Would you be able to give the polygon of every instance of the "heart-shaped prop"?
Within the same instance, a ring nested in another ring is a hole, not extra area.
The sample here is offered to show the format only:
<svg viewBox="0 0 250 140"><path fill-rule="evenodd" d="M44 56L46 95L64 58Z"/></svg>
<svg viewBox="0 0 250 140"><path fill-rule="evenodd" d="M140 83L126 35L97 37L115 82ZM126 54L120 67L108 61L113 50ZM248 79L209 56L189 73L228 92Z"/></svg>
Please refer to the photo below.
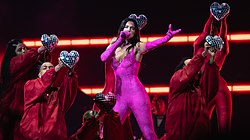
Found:
<svg viewBox="0 0 250 140"><path fill-rule="evenodd" d="M215 17L215 19L219 20L218 21L222 19L229 14L230 10L230 6L226 3L219 4L218 2L213 2L210 6L210 10L211 14Z"/></svg>
<svg viewBox="0 0 250 140"><path fill-rule="evenodd" d="M212 36L208 35L207 37L206 35L206 42L211 46L218 50L221 50L223 48L224 42L220 36Z"/></svg>
<svg viewBox="0 0 250 140"><path fill-rule="evenodd" d="M102 93L97 93L95 97L94 101L99 109L105 112L110 112L112 110L116 103L116 97L114 93L109 92L109 93L105 95Z"/></svg>
<svg viewBox="0 0 250 140"><path fill-rule="evenodd" d="M131 14L131 16L130 14L128 18L134 19L137 23L139 30L141 30L147 23L147 17L146 16L142 14L138 16L135 14Z"/></svg>
<svg viewBox="0 0 250 140"><path fill-rule="evenodd" d="M52 51L57 45L59 41L58 37L57 36L53 34L49 36L50 35L44 34L41 36L41 42L46 49L50 51Z"/></svg>
<svg viewBox="0 0 250 140"><path fill-rule="evenodd" d="M61 51L60 55L60 59L64 64L70 68L73 68L75 65L79 60L79 53L77 51L74 50L70 51L70 53L66 52L68 51Z"/></svg>

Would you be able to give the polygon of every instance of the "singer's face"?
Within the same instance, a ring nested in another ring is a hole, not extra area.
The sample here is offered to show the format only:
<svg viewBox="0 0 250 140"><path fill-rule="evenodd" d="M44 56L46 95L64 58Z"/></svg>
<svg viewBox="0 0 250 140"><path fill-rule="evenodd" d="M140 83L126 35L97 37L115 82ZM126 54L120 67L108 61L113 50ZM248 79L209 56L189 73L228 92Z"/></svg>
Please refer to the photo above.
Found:
<svg viewBox="0 0 250 140"><path fill-rule="evenodd" d="M124 31L129 31L130 33L130 35L128 39L132 38L135 34L135 27L134 22L130 21L128 21L125 26L123 30Z"/></svg>

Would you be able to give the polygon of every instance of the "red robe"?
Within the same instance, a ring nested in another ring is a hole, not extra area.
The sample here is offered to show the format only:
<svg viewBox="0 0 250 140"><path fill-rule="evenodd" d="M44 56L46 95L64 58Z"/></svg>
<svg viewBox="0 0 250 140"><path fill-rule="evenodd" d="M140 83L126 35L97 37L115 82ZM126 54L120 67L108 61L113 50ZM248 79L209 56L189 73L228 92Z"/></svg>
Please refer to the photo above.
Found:
<svg viewBox="0 0 250 140"><path fill-rule="evenodd" d="M212 119L212 115L214 108L216 109L218 124L218 130L220 134L226 134L230 133L231 129L232 111L232 96L227 86L227 83L221 75L219 77L219 89L216 96L209 104L209 109L210 119ZM214 62L218 65L220 70L222 69L225 60L230 51L229 44L227 36L227 24L225 19L219 22L221 22L220 31L219 36L223 39L224 43L222 50L216 52ZM205 37L210 34L210 29L212 25L214 18L211 14L205 25L203 31L195 41L193 46L194 50L193 55L195 55L201 53L204 49L204 47ZM207 56L206 61L210 60Z"/></svg>
<svg viewBox="0 0 250 140"><path fill-rule="evenodd" d="M35 79L27 81L24 87L24 114L20 123L20 129L24 136L28 139L37 139L50 140L54 139L61 140L66 140L67 136L66 125L64 116L73 103L77 94L78 82L78 77L75 72L70 77L67 73L65 76L60 87L53 87L53 83L56 78L56 73L54 68L49 70L40 78Z"/></svg>
<svg viewBox="0 0 250 140"><path fill-rule="evenodd" d="M166 120L166 132L168 140L188 140L203 139L207 137L209 133L210 122L209 121L209 116L207 106L210 100L213 99L218 89L218 84L219 70L218 66L214 64L210 64L206 63L204 71L198 80L197 76L199 71L200 71L205 59L202 55L197 55L192 58L188 65L179 70L175 72L170 81L170 90Z"/></svg>
<svg viewBox="0 0 250 140"><path fill-rule="evenodd" d="M37 48L33 48L28 50L25 54L18 56L13 57L10 62L10 85L5 90L3 94L3 97L0 102L0 111L1 125L5 125L3 127L7 126L12 129L11 130L7 130L11 138L15 135L13 134L15 130L15 133L16 137L19 137L19 132L18 125L23 114L23 106L24 104L23 99L23 95L24 85L26 81L34 78L37 77L38 71L37 67L39 59L42 54L39 54ZM5 129L1 132L6 133L6 128L1 127L0 129Z"/></svg>
<svg viewBox="0 0 250 140"><path fill-rule="evenodd" d="M225 20L223 20L221 24L222 24L220 28L220 32L219 36L223 39L224 43L222 50L216 52L214 60L215 62L219 67L219 69L222 69L222 67L226 58L226 57L229 53L229 43L227 37L227 25ZM193 45L194 50L193 55L194 56L201 53L204 49L204 45L206 36L209 35L210 35L210 29L212 25L213 20L213 16L210 16L205 25L203 31L198 37L195 41ZM209 58L207 57L206 59L208 60Z"/></svg>
<svg viewBox="0 0 250 140"><path fill-rule="evenodd" d="M11 83L8 88L4 91L3 95L4 95L3 99L1 99L1 106L5 106L9 108L14 111L17 111L21 116L23 113L23 87L26 81L31 79L35 77L37 77L37 75L35 76L33 75L35 70L33 68L35 67L40 56L40 55L37 50L38 49L29 49L25 54L18 56L13 57L10 62L10 83Z"/></svg>

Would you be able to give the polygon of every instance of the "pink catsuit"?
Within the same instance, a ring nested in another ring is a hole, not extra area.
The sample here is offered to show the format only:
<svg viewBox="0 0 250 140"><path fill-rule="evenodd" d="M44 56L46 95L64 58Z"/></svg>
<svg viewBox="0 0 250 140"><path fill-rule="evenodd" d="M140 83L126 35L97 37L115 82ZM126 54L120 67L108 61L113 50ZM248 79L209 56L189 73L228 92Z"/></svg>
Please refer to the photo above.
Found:
<svg viewBox="0 0 250 140"><path fill-rule="evenodd" d="M143 85L140 81L138 77L138 73L140 68L140 63L135 58L134 49L132 49L122 61L118 62L115 57L106 62L106 83L104 92L108 89L112 90L112 85L113 79L115 84L114 91L116 95L117 101L114 107L114 112L119 112L122 123L124 123L126 119L131 112L132 111L136 118L141 130L143 134L146 139L151 140L158 139L154 131L150 101L149 97ZM113 76L110 64L113 70L115 79L111 77Z"/></svg>
<svg viewBox="0 0 250 140"><path fill-rule="evenodd" d="M146 138L154 134L152 115L150 104L150 100L145 88L142 84L137 76L140 68L140 62L137 61L134 56L134 49L132 49L132 51L120 62L118 62L113 56L112 63L112 67L114 71L116 81L115 84L115 90L117 101L116 106L115 104L114 111L120 112L120 115L122 123L124 122L126 118L130 113L132 111L134 114L140 127L143 134Z"/></svg>
<svg viewBox="0 0 250 140"><path fill-rule="evenodd" d="M220 74L219 81L219 89L214 99L210 101L208 107L210 115L210 120L212 116L213 109L216 108L217 115L218 129L220 134L227 134L229 133L231 128L232 110L232 99L231 94L227 86L227 83L221 75ZM217 51L215 58L215 61L221 70L227 55L229 54L229 45L227 37L227 27L226 18L225 18L220 21L221 23L220 32L219 36L223 39L224 43L224 45L221 51ZM194 55L198 54L201 51L203 51L205 39L206 36L210 34L210 29L214 18L210 13L210 16L205 25L203 31L195 41L193 46L194 48Z"/></svg>

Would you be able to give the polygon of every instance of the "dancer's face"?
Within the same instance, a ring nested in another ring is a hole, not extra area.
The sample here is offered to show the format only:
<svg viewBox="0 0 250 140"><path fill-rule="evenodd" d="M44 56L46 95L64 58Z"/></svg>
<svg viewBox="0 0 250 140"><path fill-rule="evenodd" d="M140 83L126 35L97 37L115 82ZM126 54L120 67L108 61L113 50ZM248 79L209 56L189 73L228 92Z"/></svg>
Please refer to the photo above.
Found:
<svg viewBox="0 0 250 140"><path fill-rule="evenodd" d="M124 31L129 31L130 33L130 35L128 39L131 39L135 34L135 27L134 22L130 21L128 21L125 26L123 30Z"/></svg>
<svg viewBox="0 0 250 140"><path fill-rule="evenodd" d="M25 45L22 43L18 43L15 50L16 55L18 56L23 54L26 53L27 49Z"/></svg>
<svg viewBox="0 0 250 140"><path fill-rule="evenodd" d="M54 68L53 64L49 62L45 62L41 65L40 69L38 77L39 75L40 79L42 75L48 70L52 68Z"/></svg>
<svg viewBox="0 0 250 140"><path fill-rule="evenodd" d="M157 101L156 106L157 114L160 115L164 115L166 111L166 108L164 100L161 99Z"/></svg>

